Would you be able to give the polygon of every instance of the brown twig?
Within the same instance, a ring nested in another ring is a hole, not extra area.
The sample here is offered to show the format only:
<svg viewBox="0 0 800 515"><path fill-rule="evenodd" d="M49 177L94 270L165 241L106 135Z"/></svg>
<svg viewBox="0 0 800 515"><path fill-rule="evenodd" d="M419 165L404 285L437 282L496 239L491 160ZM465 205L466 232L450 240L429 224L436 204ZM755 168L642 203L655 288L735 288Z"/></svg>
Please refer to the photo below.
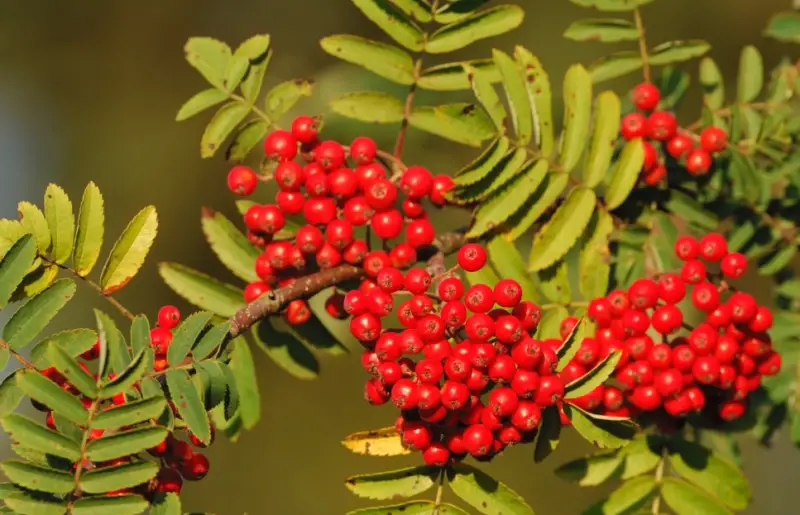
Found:
<svg viewBox="0 0 800 515"><path fill-rule="evenodd" d="M21 364L29 369L36 370L35 366L25 358L10 347L4 340L0 339L0 348L3 348Z"/></svg>
<svg viewBox="0 0 800 515"><path fill-rule="evenodd" d="M413 106L413 101L415 96L417 83L422 67L422 60L417 58L413 73L413 81L409 88L405 101L403 116L400 129L399 129L395 145L393 155L398 161L402 158L402 153L411 113Z"/></svg>
<svg viewBox="0 0 800 515"><path fill-rule="evenodd" d="M290 285L270 291L240 310L231 317L230 321L231 325L229 333L233 338L264 318L277 314L292 300L309 297L327 288L349 280L358 279L364 276L363 268L345 264L329 269L317 272L298 279ZM465 240L464 231L457 231L439 236L431 246L419 249L417 258L421 261L428 261L439 253L446 254L453 252L461 246Z"/></svg>

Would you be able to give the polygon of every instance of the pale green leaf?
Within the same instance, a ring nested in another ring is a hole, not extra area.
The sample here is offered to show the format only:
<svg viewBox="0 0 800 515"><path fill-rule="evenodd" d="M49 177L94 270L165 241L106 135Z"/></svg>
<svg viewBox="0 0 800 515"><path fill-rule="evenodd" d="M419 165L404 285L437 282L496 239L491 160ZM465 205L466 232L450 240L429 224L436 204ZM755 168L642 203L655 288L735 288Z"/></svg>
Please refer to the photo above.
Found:
<svg viewBox="0 0 800 515"><path fill-rule="evenodd" d="M427 106L414 108L408 121L413 127L468 146L479 147L481 143L495 135L495 129L491 119L481 107L467 103L444 104L436 107Z"/></svg>
<svg viewBox="0 0 800 515"><path fill-rule="evenodd" d="M629 419L605 416L589 413L571 404L564 403L564 410L573 426L584 439L601 448L619 448L628 444L636 432L637 426Z"/></svg>
<svg viewBox="0 0 800 515"><path fill-rule="evenodd" d="M434 484L440 470L436 467L419 466L397 470L353 476L346 479L345 484L349 490L359 497L382 500L403 498L415 496L431 488Z"/></svg>
<svg viewBox="0 0 800 515"><path fill-rule="evenodd" d="M414 62L408 53L394 46L352 35L332 35L322 39L320 43L323 49L328 53L343 60L362 67L378 75L398 84L409 85L414 82Z"/></svg>
<svg viewBox="0 0 800 515"><path fill-rule="evenodd" d="M104 384L99 394L100 398L107 399L124 392L128 390L143 377L153 360L151 349L144 349L139 352L127 366L119 371L118 375L112 380Z"/></svg>
<svg viewBox="0 0 800 515"><path fill-rule="evenodd" d="M454 182L457 187L468 186L482 181L496 166L506 155L510 145L509 139L502 137L493 141L481 154L481 155L457 173Z"/></svg>
<svg viewBox="0 0 800 515"><path fill-rule="evenodd" d="M94 515L102 513L112 513L115 515L136 515L141 513L147 509L149 503L144 499L137 495L121 495L117 496L83 498L75 501L71 509L71 515ZM155 511L151 511L151 515L155 515Z"/></svg>
<svg viewBox="0 0 800 515"><path fill-rule="evenodd" d="M176 121L182 121L192 117L211 107L215 106L228 98L228 94L224 91L214 88L210 88L199 92L193 96L183 104L176 115Z"/></svg>
<svg viewBox="0 0 800 515"><path fill-rule="evenodd" d="M0 382L0 416L4 416L9 414L16 410L23 397L23 393L17 384L17 371L14 371Z"/></svg>
<svg viewBox="0 0 800 515"><path fill-rule="evenodd" d="M185 299L201 309L207 310L226 318L233 316L237 310L245 306L242 291L234 286L223 283L211 277L176 263L160 263L159 268L159 273L168 286Z"/></svg>
<svg viewBox="0 0 800 515"><path fill-rule="evenodd" d="M52 241L51 257L55 263L62 264L68 260L72 252L75 229L75 218L72 203L63 189L51 182L45 191L44 204L44 210Z"/></svg>
<svg viewBox="0 0 800 515"><path fill-rule="evenodd" d="M424 44L424 35L421 29L404 14L393 6L386 0L352 0L356 7L361 10L363 14L394 40L408 49L415 52L422 51Z"/></svg>
<svg viewBox="0 0 800 515"><path fill-rule="evenodd" d="M611 256L609 248L609 239L614 227L611 215L607 211L596 210L585 233L590 235L581 251L579 258L579 288L582 295L586 298L592 299L606 294L608 289Z"/></svg>
<svg viewBox="0 0 800 515"><path fill-rule="evenodd" d="M605 192L605 202L607 209L612 210L620 206L628 197L636 184L644 162L644 147L640 139L635 139L628 141L619 156L610 176L609 182Z"/></svg>
<svg viewBox="0 0 800 515"><path fill-rule="evenodd" d="M275 120L287 113L301 98L310 96L312 92L313 81L309 79L295 79L282 82L272 88L267 94L265 100L265 109Z"/></svg>
<svg viewBox="0 0 800 515"><path fill-rule="evenodd" d="M483 107L491 118L499 133L504 133L505 129L506 115L505 108L495 88L491 79L488 75L473 68L467 68L469 80L474 94Z"/></svg>
<svg viewBox="0 0 800 515"><path fill-rule="evenodd" d="M468 68L475 69L493 84L500 80L499 72L491 59L478 59L467 61L441 64L422 70L416 85L423 89L437 91L457 91L470 89Z"/></svg>
<svg viewBox="0 0 800 515"><path fill-rule="evenodd" d="M224 89L223 79L231 56L231 49L224 43L214 39L206 37L192 37L187 42L184 48L187 61L204 76L209 83L220 89Z"/></svg>
<svg viewBox="0 0 800 515"><path fill-rule="evenodd" d="M588 134L592 100L592 84L588 72L580 65L573 65L568 70L564 79L563 93L564 97L564 131L561 143L560 160L562 170L566 173L570 172L577 164L585 147Z"/></svg>
<svg viewBox="0 0 800 515"><path fill-rule="evenodd" d="M668 477L664 479L661 488L661 493L667 505L678 515L694 515L700 513L704 515L732 515L730 511L718 501L709 496L699 489L677 478Z"/></svg>
<svg viewBox="0 0 800 515"><path fill-rule="evenodd" d="M9 496L4 499L5 505L13 511L4 511L3 513L38 515L64 515L66 508L66 503L46 500L24 492L20 492ZM73 514L78 514L74 510Z"/></svg>
<svg viewBox="0 0 800 515"><path fill-rule="evenodd" d="M615 453L607 454L595 455L577 459L564 464L554 471L557 476L563 479L576 482L581 486L598 486L611 478L620 468L622 461Z"/></svg>
<svg viewBox="0 0 800 515"><path fill-rule="evenodd" d="M201 157L205 158L209 158L215 155L224 142L234 130L246 117L251 110L247 105L236 102L228 102L218 109L206 127L201 137L200 148Z"/></svg>
<svg viewBox="0 0 800 515"><path fill-rule="evenodd" d="M139 352L151 347L150 346L150 324L145 315L137 315L132 321L130 329L130 339L131 349L134 355Z"/></svg>
<svg viewBox="0 0 800 515"><path fill-rule="evenodd" d="M583 318L581 318L556 350L556 354L558 361L556 368L559 372L564 369L567 365L572 360L579 350L583 340L584 326L588 322ZM550 312L559 312L554 310Z"/></svg>
<svg viewBox="0 0 800 515"><path fill-rule="evenodd" d="M182 515L181 503L179 494L173 493L169 493L156 498L155 498L152 505L150 515Z"/></svg>
<svg viewBox="0 0 800 515"><path fill-rule="evenodd" d="M87 414L83 405L79 399L67 392L37 371L26 371L17 375L17 386L27 395L62 415L70 421L79 424L85 424L87 420Z"/></svg>
<svg viewBox="0 0 800 515"><path fill-rule="evenodd" d="M249 67L245 76L241 83L240 88L245 99L251 102L255 102L259 95L263 82L264 75L269 63L272 53L269 48L270 42L270 38L269 34L257 34L252 36L240 44L235 51L233 55L246 57L249 61Z"/></svg>
<svg viewBox="0 0 800 515"><path fill-rule="evenodd" d="M52 241L50 230L45 214L34 204L23 201L18 203L17 208L21 225L25 232L34 236L39 253L45 255L50 248Z"/></svg>
<svg viewBox="0 0 800 515"><path fill-rule="evenodd" d="M531 100L535 141L542 155L548 158L552 153L555 145L552 115L551 88L548 76L537 57L521 46L516 46L514 52L515 58L523 70L528 95Z"/></svg>
<svg viewBox="0 0 800 515"><path fill-rule="evenodd" d="M700 62L699 78L703 91L703 100L705 105L712 110L718 110L724 105L725 101L724 79L720 70L715 61L709 57L705 57Z"/></svg>
<svg viewBox="0 0 800 515"><path fill-rule="evenodd" d="M580 397L589 393L599 386L603 384L613 373L622 356L621 351L617 351L609 355L596 365L583 376L566 385L565 390L565 399L572 399Z"/></svg>
<svg viewBox="0 0 800 515"><path fill-rule="evenodd" d="M265 120L259 118L255 118L244 123L237 131L226 150L225 156L228 161L240 161L245 159L256 145L262 141L268 132L269 128Z"/></svg>
<svg viewBox="0 0 800 515"><path fill-rule="evenodd" d="M560 339L560 332L559 328L561 321L570 314L564 306L559 305L545 311L535 333L536 338L541 340L553 338ZM570 349L571 346L566 346L562 344L561 349L564 350ZM573 352L577 352L577 348L573 348Z"/></svg>
<svg viewBox="0 0 800 515"><path fill-rule="evenodd" d="M233 55L228 64L223 81L223 84L226 90L232 92L237 88L248 71L249 65L250 63L248 57L241 55Z"/></svg>
<svg viewBox="0 0 800 515"><path fill-rule="evenodd" d="M542 270L536 273L537 281L539 287L545 298L551 302L564 304L568 304L572 298L569 273L569 257L566 256L549 267Z"/></svg>
<svg viewBox="0 0 800 515"><path fill-rule="evenodd" d="M513 243L501 237L495 237L488 242L487 247L490 262L498 269L502 271L504 277L516 280L522 287L522 299L537 302L538 298L536 285L526 268L523 258Z"/></svg>
<svg viewBox="0 0 800 515"><path fill-rule="evenodd" d="M343 116L370 123L394 123L402 121L404 117L403 103L397 98L387 93L377 92L355 92L346 94L331 101L330 106L333 111Z"/></svg>
<svg viewBox="0 0 800 515"><path fill-rule="evenodd" d="M632 11L638 7L652 2L654 0L569 0L573 3L583 7L592 7L601 11L617 12Z"/></svg>
<svg viewBox="0 0 800 515"><path fill-rule="evenodd" d="M673 41L662 43L651 49L648 58L650 65L663 65L672 64L685 61L702 56L710 50L710 46L706 41L700 40L686 40L682 41Z"/></svg>
<svg viewBox="0 0 800 515"><path fill-rule="evenodd" d="M565 201L557 210L551 219L539 232L534 239L529 261L529 268L534 271L545 269L564 256L575 243L588 224L596 205L596 196L592 190L584 187L576 187L570 193Z"/></svg>
<svg viewBox="0 0 800 515"><path fill-rule="evenodd" d="M748 45L743 48L740 56L737 89L737 98L739 102L745 103L750 102L756 99L763 88L764 74L764 70L763 59L758 49L752 45Z"/></svg>
<svg viewBox="0 0 800 515"><path fill-rule="evenodd" d="M88 373L81 368L78 363L68 352L58 345L50 345L47 352L50 363L64 376L69 383L78 389L81 393L93 400L97 395L98 390L96 380Z"/></svg>
<svg viewBox="0 0 800 515"><path fill-rule="evenodd" d="M64 278L55 282L43 291L31 298L14 313L3 328L3 339L11 349L18 350L30 343L40 333L75 294L76 286L72 280Z"/></svg>
<svg viewBox="0 0 800 515"><path fill-rule="evenodd" d="M512 228L505 233L505 237L511 241L515 240L524 234L542 215L546 210L550 208L566 187L569 179L569 175L561 172L551 172L546 175L544 179L537 189L525 205L509 220L507 226Z"/></svg>
<svg viewBox="0 0 800 515"><path fill-rule="evenodd" d="M104 201L99 189L94 183L90 182L84 191L80 206L77 232L75 238L75 246L72 259L75 270L81 276L87 276L98 260L103 241L104 231Z"/></svg>
<svg viewBox="0 0 800 515"><path fill-rule="evenodd" d="M508 103L511 120L515 132L516 142L521 145L527 145L533 135L533 109L526 84L526 77L518 63L507 54L498 50L493 50L493 58L502 78L502 82Z"/></svg>
<svg viewBox="0 0 800 515"><path fill-rule="evenodd" d="M670 446L669 460L674 471L683 478L701 488L731 508L738 510L746 509L751 497L750 487L742 472L734 465L715 456L712 452L701 445L682 440L673 442Z"/></svg>
<svg viewBox="0 0 800 515"><path fill-rule="evenodd" d="M430 515L433 513L434 503L430 501L412 501L407 503L388 505L384 506L360 509L348 512L347 515L395 515L399 514L406 515ZM466 512L455 506L444 503L438 506L438 515L467 515Z"/></svg>
<svg viewBox="0 0 800 515"><path fill-rule="evenodd" d="M800 13L787 11L774 14L770 19L764 31L764 35L771 37L784 42L800 43Z"/></svg>
<svg viewBox="0 0 800 515"><path fill-rule="evenodd" d="M155 206L147 206L137 213L129 223L114 245L105 264L101 275L100 284L106 294L111 293L125 286L141 268L157 234L158 222Z"/></svg>
<svg viewBox="0 0 800 515"><path fill-rule="evenodd" d="M434 54L451 52L465 47L480 40L508 32L519 26L523 22L524 12L520 7L513 5L499 5L492 8L480 11L441 28L431 34L424 45L425 51Z"/></svg>
<svg viewBox="0 0 800 515"><path fill-rule="evenodd" d="M570 25L563 34L565 38L577 41L593 41L606 42L635 41L638 37L638 32L634 24L630 20L607 18L591 18L577 20Z"/></svg>
<svg viewBox="0 0 800 515"><path fill-rule="evenodd" d="M608 80L623 76L642 68L642 61L639 52L633 51L622 51L601 58L593 62L589 67L592 82L596 84Z"/></svg>
<svg viewBox="0 0 800 515"><path fill-rule="evenodd" d="M594 129L582 175L584 185L591 188L597 186L603 179L611 163L615 143L618 137L620 122L621 104L618 96L610 91L604 91L597 97L594 124Z"/></svg>
<svg viewBox="0 0 800 515"><path fill-rule="evenodd" d="M95 314L101 346L99 370L100 377L105 378L111 371L119 373L128 366L131 360L130 352L126 344L124 337L112 318L102 311L95 309Z"/></svg>
<svg viewBox="0 0 800 515"><path fill-rule="evenodd" d="M622 483L614 492L613 491L605 501L601 502L596 510L590 509L583 513L590 514L601 513L604 515L623 515L636 513L649 502L657 486L655 479L651 476L641 476Z"/></svg>

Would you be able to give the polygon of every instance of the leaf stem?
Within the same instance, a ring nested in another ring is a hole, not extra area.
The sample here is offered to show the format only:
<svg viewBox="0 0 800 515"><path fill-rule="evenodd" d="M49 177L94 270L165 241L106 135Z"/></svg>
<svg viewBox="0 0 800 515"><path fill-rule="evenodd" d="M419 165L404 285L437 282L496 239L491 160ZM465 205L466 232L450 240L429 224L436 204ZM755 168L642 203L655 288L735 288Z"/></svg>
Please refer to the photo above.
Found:
<svg viewBox="0 0 800 515"><path fill-rule="evenodd" d="M648 57L647 45L645 35L645 28L639 8L635 8L633 13L638 37L639 49L641 55L644 81L649 83L651 80L650 65Z"/></svg>
<svg viewBox="0 0 800 515"><path fill-rule="evenodd" d="M84 468L84 463L86 459L88 446L90 438L91 432L90 426L101 402L99 397L94 399L88 410L87 421L80 446L80 452L78 460L75 466L74 480L74 489L70 496L71 498L67 506L67 515L72 513L73 502L81 497L80 479ZM97 383L99 387L101 382L99 375Z"/></svg>
<svg viewBox="0 0 800 515"><path fill-rule="evenodd" d="M442 502L444 487L446 480L446 468L442 467L439 476L438 480L438 484L432 513L431 515L439 515L441 502Z"/></svg>
<svg viewBox="0 0 800 515"><path fill-rule="evenodd" d="M10 355L14 357L17 361L28 369L37 370L35 366L20 354L11 348L4 340L0 339L0 347L8 351Z"/></svg>
<svg viewBox="0 0 800 515"><path fill-rule="evenodd" d="M664 445L661 454L661 458L657 466L655 473L655 482L657 486L659 486L663 478L665 470L666 459L667 451L667 447L668 446ZM651 505L651 513L654 515L659 515L660 511L661 497L657 493Z"/></svg>
<svg viewBox="0 0 800 515"><path fill-rule="evenodd" d="M65 265L57 263L40 253L39 256L45 263L56 266L60 269L83 281L96 291L118 310L119 312L129 320L133 320L135 317L131 311L130 311L116 299L109 294L106 294L101 286L87 277L78 274L77 271Z"/></svg>
<svg viewBox="0 0 800 515"><path fill-rule="evenodd" d="M393 156L398 160L401 159L410 117L413 105L417 84L422 67L422 58L416 60L413 75L413 81L409 88L405 101L403 114L403 118L401 122L401 126L398 132L394 148Z"/></svg>
<svg viewBox="0 0 800 515"><path fill-rule="evenodd" d="M237 94L230 92L226 92L230 98L244 105L249 108L252 112L264 120L268 127L271 127L275 125L275 123L272 119L267 113L256 106L255 104L248 101L243 97Z"/></svg>

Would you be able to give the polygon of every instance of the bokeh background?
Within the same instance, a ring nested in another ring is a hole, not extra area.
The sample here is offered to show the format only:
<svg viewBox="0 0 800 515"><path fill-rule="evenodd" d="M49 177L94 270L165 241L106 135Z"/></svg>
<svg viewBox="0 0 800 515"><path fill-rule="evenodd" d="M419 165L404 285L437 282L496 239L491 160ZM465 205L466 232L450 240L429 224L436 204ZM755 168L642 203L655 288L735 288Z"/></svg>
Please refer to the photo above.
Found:
<svg viewBox="0 0 800 515"><path fill-rule="evenodd" d="M233 215L233 202L224 185L226 165L221 157L205 161L199 158L199 138L207 115L178 124L173 118L182 102L205 86L201 77L183 61L182 47L188 36L213 36L235 45L255 33L270 32L275 52L268 75L269 84L300 76L316 79L315 96L300 105L300 110L312 114L327 113L326 101L341 92L392 86L320 51L318 39L332 33L354 33L381 38L376 29L346 0L140 0L136 2L62 2L30 0L0 3L0 216L15 217L16 202L27 199L40 203L47 182L58 182L77 200L86 182L94 179L106 196L109 237L120 232L129 218L144 204L155 204L160 214L160 237L151 255L151 263L119 298L133 310L154 315L160 305L170 302L189 309L160 282L154 263L172 259L232 280L207 249L199 227L200 206L209 206ZM263 421L235 445L221 440L209 452L213 467L206 481L185 486L184 510L219 514L337 514L370 504L351 495L342 483L344 476L414 463L416 458L372 458L352 455L338 443L349 432L389 425L394 417L392 409L369 409L361 399L363 376L355 354L347 358L322 358L322 374L316 381L304 382L291 378L255 350L263 403ZM739 51L744 44L757 44L771 67L784 55L797 58L796 48L765 39L759 34L773 11L791 8L791 0L661 0L643 9L651 45L669 39L700 37L712 42L714 56L728 79L734 81ZM540 514L574 514L602 495L602 489L579 489L552 476L553 468L592 449L575 438L567 437L554 457L534 467L530 447L515 448L487 467L488 471L520 492ZM490 44L507 50L520 43L541 57L553 81L557 104L560 80L569 63L587 63L611 48L565 41L560 35L573 19L594 15L564 0L516 0L528 10L524 26ZM797 514L800 454L783 436L772 449L764 450L743 441L745 466L755 488L751 514ZM474 156L474 152L413 131L407 143L406 159L449 174ZM332 117L326 122L330 135L346 139L366 130L387 147L393 141L394 127L369 128ZM82 294L53 326L92 325L90 305L99 305L93 291L81 288ZM684 122L693 121L699 111L697 90L685 103ZM470 47L458 57L489 56L489 43ZM634 79L608 84L622 92ZM457 225L460 221L450 216L445 225Z"/></svg>

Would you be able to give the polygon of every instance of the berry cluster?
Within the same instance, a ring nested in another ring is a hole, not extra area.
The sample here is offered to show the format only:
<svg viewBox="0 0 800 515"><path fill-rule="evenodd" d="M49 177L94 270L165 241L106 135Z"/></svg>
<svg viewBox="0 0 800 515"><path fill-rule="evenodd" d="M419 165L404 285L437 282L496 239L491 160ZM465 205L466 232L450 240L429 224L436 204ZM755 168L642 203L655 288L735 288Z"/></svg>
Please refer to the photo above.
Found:
<svg viewBox="0 0 800 515"><path fill-rule="evenodd" d="M657 109L660 98L660 90L650 82L638 84L633 90L632 99L637 111L624 115L621 124L621 135L626 140L641 138L644 146L644 162L640 178L645 185L653 186L663 182L666 177L667 169L658 151L652 142L660 142L664 151L676 160L684 160L685 167L690 174L696 176L706 175L712 164L712 154L724 150L728 144L726 131L718 127L710 126L703 129L698 138L687 131L680 130L676 118L672 113ZM699 139L699 147L695 145L695 139Z"/></svg>
<svg viewBox="0 0 800 515"><path fill-rule="evenodd" d="M560 403L564 393L564 380L556 373L558 340L540 342L531 338L541 319L540 307L522 299L522 287L512 279L501 279L496 285L474 284L468 287L457 277L432 277L425 269L413 268L404 274L394 267L386 266L378 272L375 281L368 281L344 296L344 311L352 316L350 327L352 333L366 348L362 358L363 368L374 377L366 382L364 394L368 403L379 405L392 401L402 412L395 425L406 447L421 452L426 463L440 466L468 455L484 460L490 459L509 445L532 439L540 422L542 408ZM458 267L471 272L486 266L487 251L479 244L466 244L458 252ZM394 311L403 329L383 328L383 320ZM396 296L411 296L399 303L395 311Z"/></svg>
<svg viewBox="0 0 800 515"><path fill-rule="evenodd" d="M133 488L113 491L105 494L111 496L129 494L133 493L150 497L158 492L180 492L183 479L195 481L205 477L209 469L209 461L205 455L194 451L188 443L178 440L171 433L163 442L148 451L152 456L161 458L162 469L154 480ZM157 372L167 368L166 352L173 336L172 331L180 321L180 312L174 306L164 306L158 312L158 326L151 330L151 343L156 355L154 366ZM52 365L39 371L45 376L68 392L79 397L86 409L90 409L93 402L90 398L83 396L75 386ZM82 469L86 470L118 466L130 463L138 458L133 455L104 462L92 462L87 459L82 463ZM81 369L96 380L98 374L93 374L86 362L96 361L100 354L100 343L99 338L91 348L80 355L83 361L79 363ZM126 395L123 391L107 401L102 401L96 409L104 410L123 405L128 401ZM57 431L56 420L52 411L46 406L32 400L33 407L46 413L46 424L48 428ZM101 429L90 429L88 439L93 440L103 437L107 431ZM207 446L193 435L189 434L189 439L196 448ZM171 400L169 404L174 414L178 413ZM133 429L135 427L122 427L122 431ZM112 371L108 379L114 379L115 375ZM141 386L137 383L132 386L138 390ZM77 461L72 467L77 467Z"/></svg>
<svg viewBox="0 0 800 515"><path fill-rule="evenodd" d="M273 288L289 285L296 277L344 263L363 267L368 276L375 277L380 269L389 265L401 269L416 263L416 249L431 244L435 235L423 203L426 199L436 206L445 205L444 195L454 184L448 175L434 176L424 167L412 166L392 178L380 160L375 142L367 137L356 137L348 148L333 140L319 141L315 118L300 115L292 122L291 131L275 130L265 137L264 148L266 156L274 166L272 177L279 189L274 204L255 204L243 215L250 241L264 249L254 267L261 280L247 285L244 294L246 302L251 302ZM259 178L254 171L244 166L235 166L228 175L228 187L238 195L251 195L256 187ZM311 316L306 301L298 299L287 305L285 315L291 324L301 324ZM301 216L305 222L291 238L281 239L279 233L289 216ZM371 233L385 242L396 240L390 252L370 249Z"/></svg>
<svg viewBox="0 0 800 515"><path fill-rule="evenodd" d="M574 402L583 408L611 415L636 417L645 412L673 417L684 417L694 412L703 412L718 421L733 421L745 413L748 395L760 386L762 377L779 373L782 357L772 349L768 330L773 323L770 309L759 305L750 294L735 290L726 281L742 277L747 267L747 258L741 254L728 251L725 238L712 232L699 240L687 236L677 239L675 252L684 263L679 273L662 273L655 279L644 278L634 281L627 291L616 290L590 302L587 314L597 327L594 337L584 339L575 357L567 367L570 377L579 376L614 349L622 350L611 385L601 386ZM702 322L693 327L686 322L682 302L686 296ZM575 318L562 322L562 332L568 331Z"/></svg>

